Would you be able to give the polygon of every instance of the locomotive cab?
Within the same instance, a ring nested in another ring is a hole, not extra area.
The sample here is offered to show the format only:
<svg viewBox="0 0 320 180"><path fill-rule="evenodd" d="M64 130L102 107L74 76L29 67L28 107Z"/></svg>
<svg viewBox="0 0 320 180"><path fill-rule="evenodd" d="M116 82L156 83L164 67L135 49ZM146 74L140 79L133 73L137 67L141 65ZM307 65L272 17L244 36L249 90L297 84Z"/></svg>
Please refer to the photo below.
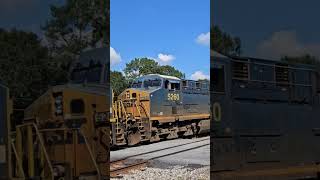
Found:
<svg viewBox="0 0 320 180"><path fill-rule="evenodd" d="M233 122L228 120L231 118L230 110L231 108L230 99L230 73L226 73L230 71L230 63L231 59L218 53L214 52L211 58L211 85L210 89L211 95L210 97L211 101L211 111L212 117L211 128L211 148L213 151L211 158L212 169L215 171L224 170L228 170L235 169L237 164L237 155L235 151L234 147L230 147L234 144L234 140L232 137L232 126Z"/></svg>
<svg viewBox="0 0 320 180"><path fill-rule="evenodd" d="M188 90L193 89L195 92L198 91L200 92L201 82L197 83L195 81L187 80L182 80L175 77L156 74L150 74L141 77L134 81L130 89L128 89L121 94L120 93L119 99L134 99L138 97L150 101L148 105L148 114L155 120L158 116L160 119L165 116L167 122L171 121L172 122L176 121L179 117L185 113L184 104L184 98L183 94L187 93ZM182 82L190 84L188 85L182 86ZM195 87L196 83L200 87ZM204 85L207 82L203 82ZM186 100L188 101L188 97ZM170 117L167 116L170 115Z"/></svg>

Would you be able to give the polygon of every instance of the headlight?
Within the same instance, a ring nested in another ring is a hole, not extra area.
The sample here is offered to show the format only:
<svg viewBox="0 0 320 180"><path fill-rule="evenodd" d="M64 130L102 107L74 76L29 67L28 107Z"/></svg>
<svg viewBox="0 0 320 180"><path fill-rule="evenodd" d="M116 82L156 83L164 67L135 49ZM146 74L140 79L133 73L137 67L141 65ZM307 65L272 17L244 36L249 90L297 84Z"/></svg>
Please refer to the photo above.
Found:
<svg viewBox="0 0 320 180"><path fill-rule="evenodd" d="M54 101L55 103L54 102L55 106L55 112L56 116L62 115L63 113L63 98L62 93L58 93L60 94L55 94L53 95L55 99Z"/></svg>
<svg viewBox="0 0 320 180"><path fill-rule="evenodd" d="M62 98L63 97L59 96L55 99L55 103L58 104L62 104Z"/></svg>
<svg viewBox="0 0 320 180"><path fill-rule="evenodd" d="M130 92L128 91L126 91L126 99L130 99Z"/></svg>

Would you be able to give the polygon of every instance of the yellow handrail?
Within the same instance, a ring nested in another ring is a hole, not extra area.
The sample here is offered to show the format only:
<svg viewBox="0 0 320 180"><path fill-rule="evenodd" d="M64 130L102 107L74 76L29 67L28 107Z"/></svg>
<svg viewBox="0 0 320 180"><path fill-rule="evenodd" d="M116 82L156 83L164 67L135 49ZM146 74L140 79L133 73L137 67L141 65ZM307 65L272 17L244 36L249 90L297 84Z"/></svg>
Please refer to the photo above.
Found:
<svg viewBox="0 0 320 180"><path fill-rule="evenodd" d="M54 180L53 173L53 168L48 155L46 151L42 137L41 135L40 137L40 133L38 129L34 123L24 123L26 124L18 125L17 124L16 128L21 128L27 126L33 126L33 128L34 128L39 139L40 145L44 153L45 157L46 160L50 170L51 175L51 179Z"/></svg>
<svg viewBox="0 0 320 180"><path fill-rule="evenodd" d="M144 112L145 111L148 118L150 118L150 114L149 113L146 109L145 105L142 103L141 104L143 105L140 105L144 108Z"/></svg>
<svg viewBox="0 0 320 180"><path fill-rule="evenodd" d="M139 107L140 107L137 103L137 101L134 102L136 103L134 103L136 107L140 118L141 118L141 112Z"/></svg>
<svg viewBox="0 0 320 180"><path fill-rule="evenodd" d="M25 176L22 165L22 162L17 153L15 146L13 142L11 142L11 144L13 151L15 155L15 157L18 163L19 170L21 174L23 179L25 179Z"/></svg>
<svg viewBox="0 0 320 180"><path fill-rule="evenodd" d="M98 180L102 179L101 178L101 175L100 170L95 160L95 158L88 143L87 139L85 135L82 131L81 129L78 129L80 134L83 136L85 143L90 155L92 161L97 171L98 175Z"/></svg>

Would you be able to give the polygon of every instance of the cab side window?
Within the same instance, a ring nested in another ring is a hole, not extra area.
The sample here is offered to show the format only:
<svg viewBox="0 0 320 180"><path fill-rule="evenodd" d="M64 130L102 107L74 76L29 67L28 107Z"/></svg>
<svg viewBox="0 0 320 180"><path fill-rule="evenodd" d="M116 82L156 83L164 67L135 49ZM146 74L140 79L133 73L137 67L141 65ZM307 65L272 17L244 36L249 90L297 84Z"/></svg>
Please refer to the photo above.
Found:
<svg viewBox="0 0 320 180"><path fill-rule="evenodd" d="M187 81L185 80L183 80L182 83L182 89L187 89L188 87Z"/></svg>
<svg viewBox="0 0 320 180"><path fill-rule="evenodd" d="M83 114L85 111L85 105L83 100L81 99L73 99L70 104L71 113L74 114L74 113L77 114Z"/></svg>
<svg viewBox="0 0 320 180"><path fill-rule="evenodd" d="M165 83L165 89L174 90L180 90L180 82L171 82L168 80L166 80Z"/></svg>
<svg viewBox="0 0 320 180"><path fill-rule="evenodd" d="M171 90L180 90L180 83L171 83Z"/></svg>
<svg viewBox="0 0 320 180"><path fill-rule="evenodd" d="M225 91L225 69L224 65L220 65L216 64L211 70L212 70L211 75L212 79L211 81L213 89L213 92L224 93Z"/></svg>
<svg viewBox="0 0 320 180"><path fill-rule="evenodd" d="M198 80L196 83L196 89L199 90L201 89L201 84Z"/></svg>

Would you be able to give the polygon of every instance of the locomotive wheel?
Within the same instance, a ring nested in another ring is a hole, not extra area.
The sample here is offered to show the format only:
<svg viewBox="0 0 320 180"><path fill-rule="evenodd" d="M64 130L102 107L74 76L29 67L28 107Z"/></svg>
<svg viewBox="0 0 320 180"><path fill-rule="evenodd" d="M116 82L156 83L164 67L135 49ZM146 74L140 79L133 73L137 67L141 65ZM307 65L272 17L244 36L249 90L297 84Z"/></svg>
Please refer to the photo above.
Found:
<svg viewBox="0 0 320 180"><path fill-rule="evenodd" d="M129 131L127 137L127 144L130 146L136 145L136 144L140 143L141 139L141 135L139 131L133 132L134 131Z"/></svg>

